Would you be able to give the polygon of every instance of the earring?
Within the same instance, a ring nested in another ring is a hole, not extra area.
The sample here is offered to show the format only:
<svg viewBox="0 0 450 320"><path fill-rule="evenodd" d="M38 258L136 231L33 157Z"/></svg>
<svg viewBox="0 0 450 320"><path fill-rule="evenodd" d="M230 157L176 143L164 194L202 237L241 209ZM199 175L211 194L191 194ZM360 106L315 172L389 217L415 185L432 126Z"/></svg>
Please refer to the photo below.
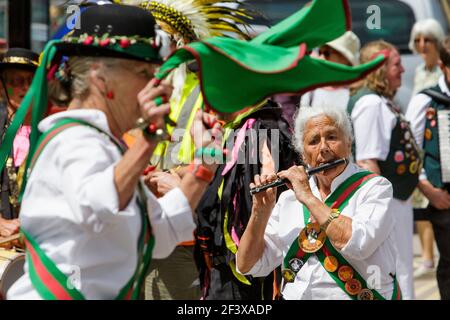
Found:
<svg viewBox="0 0 450 320"><path fill-rule="evenodd" d="M113 100L115 96L113 91L108 91L106 94L106 98L110 100Z"/></svg>

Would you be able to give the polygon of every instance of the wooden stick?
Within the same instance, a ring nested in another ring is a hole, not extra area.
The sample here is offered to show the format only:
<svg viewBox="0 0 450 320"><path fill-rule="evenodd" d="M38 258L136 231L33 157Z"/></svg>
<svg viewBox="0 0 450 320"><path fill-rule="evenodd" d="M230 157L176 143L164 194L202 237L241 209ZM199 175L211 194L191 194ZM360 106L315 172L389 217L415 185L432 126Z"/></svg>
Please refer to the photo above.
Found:
<svg viewBox="0 0 450 320"><path fill-rule="evenodd" d="M17 234L15 235L3 238L0 238L0 245L11 242L15 240L17 240L21 238L21 234Z"/></svg>

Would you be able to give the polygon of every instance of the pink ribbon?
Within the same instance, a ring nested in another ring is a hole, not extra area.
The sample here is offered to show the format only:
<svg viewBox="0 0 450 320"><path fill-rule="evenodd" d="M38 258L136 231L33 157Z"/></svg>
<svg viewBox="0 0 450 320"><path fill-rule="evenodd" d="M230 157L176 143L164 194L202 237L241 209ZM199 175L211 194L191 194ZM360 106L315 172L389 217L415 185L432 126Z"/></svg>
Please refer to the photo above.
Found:
<svg viewBox="0 0 450 320"><path fill-rule="evenodd" d="M230 162L228 162L222 173L222 176L225 176L233 167L236 163L238 159L239 150L241 145L242 145L245 140L246 131L252 127L256 121L255 119L248 119L239 131L232 152L232 158Z"/></svg>
<svg viewBox="0 0 450 320"><path fill-rule="evenodd" d="M31 126L22 126L18 131L15 138L13 143L13 147L14 165L17 167L21 166L21 165L25 160L28 154L30 145L29 138L31 130Z"/></svg>

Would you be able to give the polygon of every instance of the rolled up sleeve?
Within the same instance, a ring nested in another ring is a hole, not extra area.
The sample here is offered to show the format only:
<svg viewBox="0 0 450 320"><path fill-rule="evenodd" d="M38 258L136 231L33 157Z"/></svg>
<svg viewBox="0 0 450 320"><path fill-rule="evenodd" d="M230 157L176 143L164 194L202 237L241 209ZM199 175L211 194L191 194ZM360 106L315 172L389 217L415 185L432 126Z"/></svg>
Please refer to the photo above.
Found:
<svg viewBox="0 0 450 320"><path fill-rule="evenodd" d="M280 212L279 205L278 202L274 209L266 227L264 238L265 242L265 247L263 255L247 273L243 273L237 268L238 263L236 263L236 268L238 273L245 275L251 275L255 277L264 277L271 273L275 269L282 263L283 255L282 249L283 247L282 242L279 236L278 230L279 220L279 214ZM239 258L239 252L237 252L236 259L237 261Z"/></svg>
<svg viewBox="0 0 450 320"><path fill-rule="evenodd" d="M392 190L392 184L387 180L380 177L376 183L372 185L364 197L358 203L356 211L352 219L352 234L350 239L341 252L343 255L356 260L364 260L371 256L377 249L388 237L394 227L394 221L392 215L396 212L391 212Z"/></svg>
<svg viewBox="0 0 450 320"><path fill-rule="evenodd" d="M355 152L356 161L375 159L383 161L387 158L389 152L390 136L386 134L384 120L382 114L382 100L374 94L365 96L358 100L352 112L351 117L353 123L356 149Z"/></svg>
<svg viewBox="0 0 450 320"><path fill-rule="evenodd" d="M410 123L410 127L417 143L420 148L423 148L424 136L426 124L426 108L430 105L431 101L430 97L424 94L419 94L414 96L409 104L405 117ZM426 172L423 168L420 173L419 180L427 180Z"/></svg>
<svg viewBox="0 0 450 320"><path fill-rule="evenodd" d="M179 188L175 188L166 194L164 197L157 199L151 194L148 201L149 215L152 227L152 231L155 238L155 246L153 250L153 257L160 259L165 258L170 255L178 243L186 241L192 241L194 231L196 226L193 217L191 208L187 199L183 192Z"/></svg>

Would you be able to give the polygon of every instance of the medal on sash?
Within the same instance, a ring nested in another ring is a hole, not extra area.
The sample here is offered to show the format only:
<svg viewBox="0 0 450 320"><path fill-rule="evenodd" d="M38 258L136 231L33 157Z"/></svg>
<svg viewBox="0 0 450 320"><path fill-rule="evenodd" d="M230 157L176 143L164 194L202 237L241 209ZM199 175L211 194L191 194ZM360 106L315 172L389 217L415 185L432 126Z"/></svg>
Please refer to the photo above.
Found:
<svg viewBox="0 0 450 320"><path fill-rule="evenodd" d="M362 285L360 281L354 278L349 280L345 283L345 288L349 295L356 295L360 293L362 289Z"/></svg>
<svg viewBox="0 0 450 320"><path fill-rule="evenodd" d="M333 256L327 256L324 260L324 268L329 272L334 272L338 269L339 265L337 258Z"/></svg>
<svg viewBox="0 0 450 320"><path fill-rule="evenodd" d="M296 275L297 274L293 271L289 269L283 269L282 272L282 276L287 283L290 283L294 282Z"/></svg>
<svg viewBox="0 0 450 320"><path fill-rule="evenodd" d="M374 300L374 296L373 292L369 289L366 288L361 290L357 297L358 300Z"/></svg>
<svg viewBox="0 0 450 320"><path fill-rule="evenodd" d="M326 234L320 227L319 223L308 223L305 228L302 229L298 238L298 242L299 246L304 252L309 253L314 253L318 251L324 245L326 238Z"/></svg>
<svg viewBox="0 0 450 320"><path fill-rule="evenodd" d="M304 263L301 259L295 258L294 258L290 260L289 263L290 270L297 274L300 270L303 267Z"/></svg>

